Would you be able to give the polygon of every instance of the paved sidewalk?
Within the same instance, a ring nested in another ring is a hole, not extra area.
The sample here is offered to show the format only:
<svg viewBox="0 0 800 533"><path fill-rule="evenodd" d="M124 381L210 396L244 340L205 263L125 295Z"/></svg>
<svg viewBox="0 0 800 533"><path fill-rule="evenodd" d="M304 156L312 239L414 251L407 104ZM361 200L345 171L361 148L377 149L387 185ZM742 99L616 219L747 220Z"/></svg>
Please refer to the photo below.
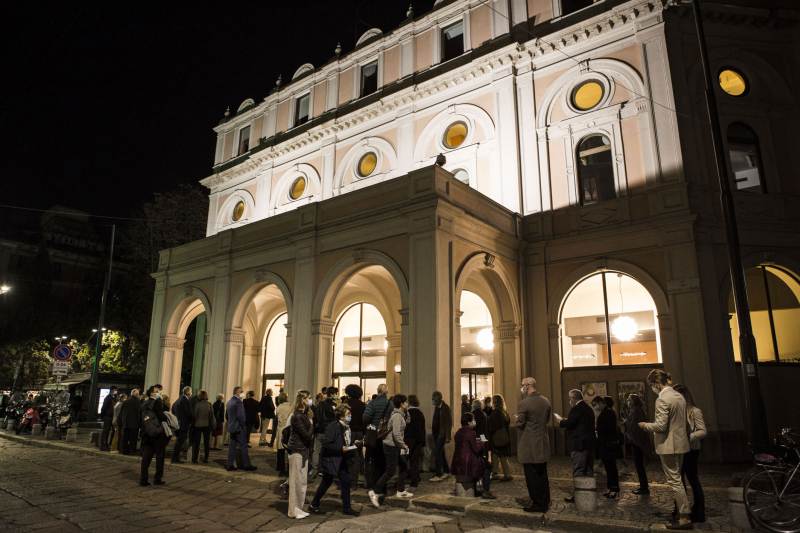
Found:
<svg viewBox="0 0 800 533"><path fill-rule="evenodd" d="M520 466L512 461L513 482L493 482L492 489L499 499L491 501L453 496L453 479L438 483L423 481L411 501L392 498L388 498L385 507L432 512L454 513L466 520L477 520L479 525L484 523L515 524L539 527L605 531L646 531L654 524L662 523L672 508L671 493L665 485L657 463L653 461L647 466L651 485L651 497L645 498L634 496L630 491L638 485L632 464L620 461L620 475L622 492L618 500L610 501L600 497L597 511L590 516L578 513L573 504L564 503L564 499L571 491L571 470L567 458L555 458L549 465L553 506L546 515L525 513L521 508L526 492ZM274 494L281 480L274 470L274 452L266 448L258 447L255 438L250 452L252 461L260 469L255 474L227 472L224 467L227 450L213 452L208 465L199 464L168 465L169 472L180 470L232 480L245 480L259 484ZM730 523L727 495L727 488L736 472L743 470L747 465L703 465L701 473L706 495L707 523L697 525L696 529L714 531L736 531ZM88 444L88 434L80 436L80 442L46 441L40 437L22 437L27 442L41 446L85 452L127 462L138 462L138 457L101 452ZM353 500L367 505L366 492L363 488L354 492ZM335 507L337 494L333 488L329 495L330 506ZM603 487L602 468L596 469L599 487ZM310 486L308 494L314 494Z"/></svg>

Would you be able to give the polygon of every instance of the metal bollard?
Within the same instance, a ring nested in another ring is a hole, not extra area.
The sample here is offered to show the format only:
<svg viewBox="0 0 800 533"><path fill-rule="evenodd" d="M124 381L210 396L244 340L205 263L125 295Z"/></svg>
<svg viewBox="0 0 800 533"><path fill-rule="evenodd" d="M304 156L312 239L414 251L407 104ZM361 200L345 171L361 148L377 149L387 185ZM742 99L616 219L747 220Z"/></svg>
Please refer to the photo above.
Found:
<svg viewBox="0 0 800 533"><path fill-rule="evenodd" d="M15 430L16 426L16 421L14 420L9 420L7 424L7 431L11 432Z"/></svg>
<svg viewBox="0 0 800 533"><path fill-rule="evenodd" d="M579 476L574 478L574 497L577 510L581 512L591 512L595 510L597 505L597 501L596 478L587 476Z"/></svg>

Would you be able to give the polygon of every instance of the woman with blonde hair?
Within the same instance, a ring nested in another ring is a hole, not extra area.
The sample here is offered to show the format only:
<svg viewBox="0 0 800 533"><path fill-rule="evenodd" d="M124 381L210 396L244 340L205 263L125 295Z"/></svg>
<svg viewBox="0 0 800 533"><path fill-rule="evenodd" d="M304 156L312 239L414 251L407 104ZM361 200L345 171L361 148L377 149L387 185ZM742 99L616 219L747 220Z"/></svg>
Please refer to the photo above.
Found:
<svg viewBox="0 0 800 533"><path fill-rule="evenodd" d="M492 397L493 408L488 417L487 426L487 436L492 457L491 463L495 469L495 474L499 474L500 467L502 466L503 476L501 481L510 481L513 479L507 457L511 455L510 418L506 409L504 398L499 394Z"/></svg>
<svg viewBox="0 0 800 533"><path fill-rule="evenodd" d="M310 392L306 390L301 390L297 394L294 404L294 411L289 421L290 435L287 446L289 470L289 501L287 514L291 518L302 519L310 515L302 509L305 503L308 478L308 471L309 453L313 450L314 428L312 420L313 416L312 411L313 399Z"/></svg>

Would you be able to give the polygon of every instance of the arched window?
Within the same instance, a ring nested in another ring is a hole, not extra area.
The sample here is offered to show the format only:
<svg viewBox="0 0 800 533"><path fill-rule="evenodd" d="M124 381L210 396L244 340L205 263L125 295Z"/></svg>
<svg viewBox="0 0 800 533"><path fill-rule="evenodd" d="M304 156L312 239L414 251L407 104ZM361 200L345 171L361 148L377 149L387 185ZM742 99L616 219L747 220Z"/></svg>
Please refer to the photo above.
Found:
<svg viewBox="0 0 800 533"><path fill-rule="evenodd" d="M656 364L661 362L661 354L656 307L653 299L645 287L632 277L619 272L602 272L591 275L575 285L565 298L560 316L560 331L562 358L562 368L594 366L645 364Z"/></svg>
<svg viewBox="0 0 800 533"><path fill-rule="evenodd" d="M746 279L751 321L757 349L759 361L772 361L800 363L800 284L797 278L786 270L775 266L761 265L747 270ZM735 361L741 361L738 324L733 299L731 294L728 304L733 349Z"/></svg>
<svg viewBox="0 0 800 533"><path fill-rule="evenodd" d="M460 327L461 395L465 394L473 398L482 398L493 395L494 351L494 338L492 317L484 300L475 293L464 290L461 294L459 308L461 312L460 321Z"/></svg>
<svg viewBox="0 0 800 533"><path fill-rule="evenodd" d="M263 390L270 388L274 389L275 394L277 395L277 390L284 385L285 364L286 354L286 345L288 314L282 313L272 321L267 331L264 344Z"/></svg>
<svg viewBox="0 0 800 533"><path fill-rule="evenodd" d="M616 194L613 165L610 140L603 134L592 134L581 140L577 148L577 172L580 200L581 206L615 198Z"/></svg>
<svg viewBox="0 0 800 533"><path fill-rule="evenodd" d="M743 190L755 192L766 192L763 182L761 166L761 160L758 139L754 131L746 125L741 123L734 123L729 125L727 133L729 158L734 180L737 190Z"/></svg>
<svg viewBox="0 0 800 533"><path fill-rule="evenodd" d="M386 373L386 358L388 346L386 325L378 309L373 305L363 302L352 305L342 314L337 322L334 334L333 377L337 387L341 390L347 385L352 383L360 385L363 390L375 390L379 384L385 383Z"/></svg>

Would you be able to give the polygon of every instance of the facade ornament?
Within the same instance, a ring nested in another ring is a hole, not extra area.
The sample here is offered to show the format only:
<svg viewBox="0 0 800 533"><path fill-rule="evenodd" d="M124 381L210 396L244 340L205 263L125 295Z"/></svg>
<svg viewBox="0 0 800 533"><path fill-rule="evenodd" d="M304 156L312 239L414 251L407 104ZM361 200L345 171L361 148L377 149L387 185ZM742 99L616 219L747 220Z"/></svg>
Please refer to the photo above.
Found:
<svg viewBox="0 0 800 533"><path fill-rule="evenodd" d="M183 288L184 292L184 295L188 297L193 295L193 290L194 290L192 286L188 285Z"/></svg>
<svg viewBox="0 0 800 533"><path fill-rule="evenodd" d="M494 268L495 259L496 259L494 255L490 253L485 253L484 258L484 266L491 269Z"/></svg>
<svg viewBox="0 0 800 533"><path fill-rule="evenodd" d="M436 158L435 163L438 166L443 167L446 163L446 157L441 153L439 153Z"/></svg>
<svg viewBox="0 0 800 533"><path fill-rule="evenodd" d="M275 84L276 88L280 88L280 87L282 83L282 76L280 73L278 77L276 80Z"/></svg>
<svg viewBox="0 0 800 533"><path fill-rule="evenodd" d="M227 106L225 111L224 114L225 119L227 119L230 115L230 106Z"/></svg>
<svg viewBox="0 0 800 533"><path fill-rule="evenodd" d="M334 51L334 52L337 58L341 55L342 49L341 43L339 42L338 41Z"/></svg>
<svg viewBox="0 0 800 533"><path fill-rule="evenodd" d="M406 13L406 16L408 19L413 18L414 14L413 3L410 2Z"/></svg>

